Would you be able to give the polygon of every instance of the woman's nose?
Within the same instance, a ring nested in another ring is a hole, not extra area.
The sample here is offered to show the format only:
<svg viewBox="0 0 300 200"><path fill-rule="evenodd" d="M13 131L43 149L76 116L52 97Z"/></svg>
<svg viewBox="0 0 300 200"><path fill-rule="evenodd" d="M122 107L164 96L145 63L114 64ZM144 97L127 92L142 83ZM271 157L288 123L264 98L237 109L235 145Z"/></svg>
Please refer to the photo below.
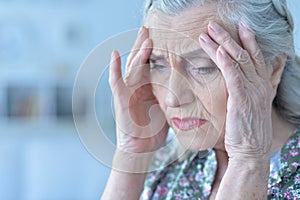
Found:
<svg viewBox="0 0 300 200"><path fill-rule="evenodd" d="M191 86L186 77L176 70L172 69L168 84L166 97L165 102L167 106L172 107L178 107L187 104L192 103L194 100L194 94L193 94Z"/></svg>

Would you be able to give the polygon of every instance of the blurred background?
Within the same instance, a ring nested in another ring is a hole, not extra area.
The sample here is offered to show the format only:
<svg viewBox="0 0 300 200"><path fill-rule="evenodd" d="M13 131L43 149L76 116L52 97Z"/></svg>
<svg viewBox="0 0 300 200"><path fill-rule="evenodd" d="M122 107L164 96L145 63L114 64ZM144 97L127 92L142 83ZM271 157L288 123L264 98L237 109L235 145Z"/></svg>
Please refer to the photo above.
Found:
<svg viewBox="0 0 300 200"><path fill-rule="evenodd" d="M115 0L108 1L90 0L0 0L0 200L66 200L99 199L103 191L110 169L99 162L89 154L80 140L75 128L72 116L72 90L76 74L81 64L94 47L109 37L118 33L139 27L142 22L142 0L129 1ZM295 0L289 0L290 7L294 15L296 27L296 41L298 53L300 48L299 25L300 14L295 12L300 9L300 2ZM110 135L107 137L114 139L114 123L109 109L102 113L99 120L103 121ZM98 100L105 99L106 107L110 108L109 87L99 88ZM86 113L82 107L81 114Z"/></svg>
<svg viewBox="0 0 300 200"><path fill-rule="evenodd" d="M72 91L75 78L80 66L93 48L111 36L140 26L142 19L141 14L142 0L134 1L115 0L111 1L93 0L0 0L0 200L84 200L99 199L103 191L110 169L99 162L87 152L76 131L72 116ZM102 112L102 118L112 137L114 136L114 124L111 116L110 101L106 101L109 112ZM110 92L109 87L99 88L97 99L101 100L101 95L106 97Z"/></svg>

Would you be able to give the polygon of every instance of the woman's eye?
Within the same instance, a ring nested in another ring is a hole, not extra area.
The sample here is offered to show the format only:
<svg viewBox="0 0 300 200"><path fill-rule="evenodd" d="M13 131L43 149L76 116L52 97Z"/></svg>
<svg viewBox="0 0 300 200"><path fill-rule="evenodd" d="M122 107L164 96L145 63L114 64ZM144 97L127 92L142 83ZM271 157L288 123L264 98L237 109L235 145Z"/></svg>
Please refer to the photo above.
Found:
<svg viewBox="0 0 300 200"><path fill-rule="evenodd" d="M164 70L162 69L167 68L163 65L152 63L150 63L150 69L153 70Z"/></svg>
<svg viewBox="0 0 300 200"><path fill-rule="evenodd" d="M217 77L218 77L219 71L217 67L216 66L200 67L190 66L189 68L188 66L188 71L191 76L198 82L203 83L207 83L213 80Z"/></svg>
<svg viewBox="0 0 300 200"><path fill-rule="evenodd" d="M207 75L214 72L214 71L218 69L215 67L200 67L198 68L194 68L191 70L195 73L197 73L201 75Z"/></svg>

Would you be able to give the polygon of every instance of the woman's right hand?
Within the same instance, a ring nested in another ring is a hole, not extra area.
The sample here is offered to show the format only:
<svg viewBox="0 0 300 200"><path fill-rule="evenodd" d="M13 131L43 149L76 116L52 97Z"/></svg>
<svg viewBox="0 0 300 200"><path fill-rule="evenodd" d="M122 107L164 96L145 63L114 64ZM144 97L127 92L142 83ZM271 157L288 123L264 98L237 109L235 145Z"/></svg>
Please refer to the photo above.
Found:
<svg viewBox="0 0 300 200"><path fill-rule="evenodd" d="M130 54L127 60L126 69L126 75L124 79L122 78L121 65L121 61L119 53L115 51L112 53L109 82L113 94L115 113L117 137L117 145L119 149L131 153L138 153L151 152L162 146L165 141L169 127L163 113L159 107L158 103L152 91L152 86L150 82L150 69L148 61L152 50L152 41L149 37L149 31L144 27L142 27L139 32L138 37Z"/></svg>

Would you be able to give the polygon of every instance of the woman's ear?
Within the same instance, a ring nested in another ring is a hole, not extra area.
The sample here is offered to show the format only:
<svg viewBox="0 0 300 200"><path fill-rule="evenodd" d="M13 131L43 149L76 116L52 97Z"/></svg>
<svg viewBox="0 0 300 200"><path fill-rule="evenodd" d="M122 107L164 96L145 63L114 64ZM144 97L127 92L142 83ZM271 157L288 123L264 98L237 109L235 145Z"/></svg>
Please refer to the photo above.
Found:
<svg viewBox="0 0 300 200"><path fill-rule="evenodd" d="M271 81L273 88L277 88L281 80L281 78L284 68L286 64L287 56L285 53L282 53L271 60L272 69L273 69L271 76Z"/></svg>

